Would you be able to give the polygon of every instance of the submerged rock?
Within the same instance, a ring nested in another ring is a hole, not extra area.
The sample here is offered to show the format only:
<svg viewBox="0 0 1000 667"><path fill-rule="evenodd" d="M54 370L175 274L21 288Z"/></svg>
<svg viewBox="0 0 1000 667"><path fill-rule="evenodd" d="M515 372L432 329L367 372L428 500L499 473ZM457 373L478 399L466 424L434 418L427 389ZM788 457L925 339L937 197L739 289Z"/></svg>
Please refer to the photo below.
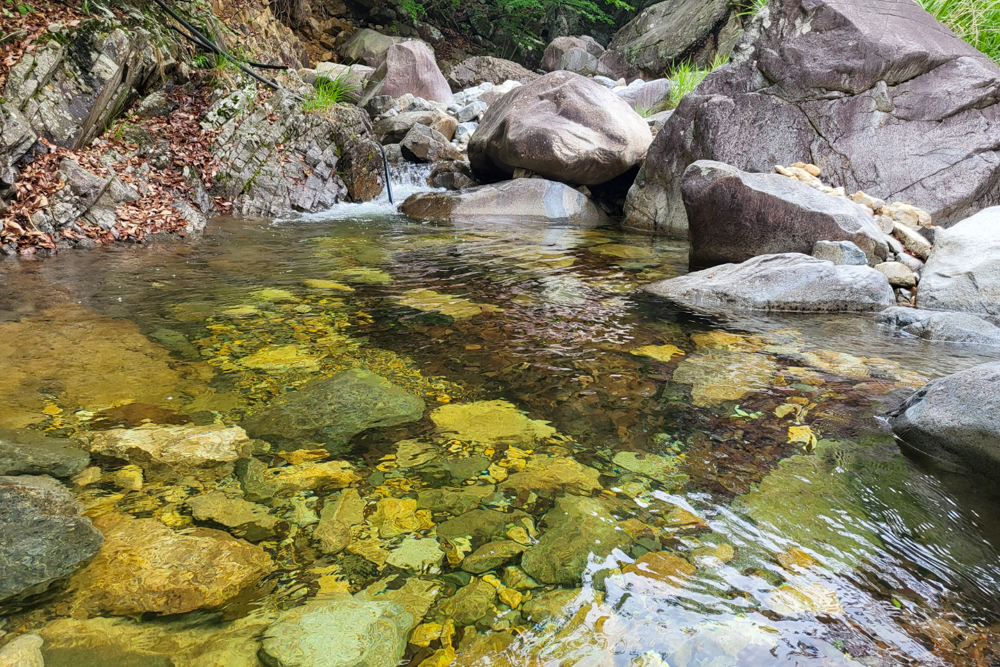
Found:
<svg viewBox="0 0 1000 667"><path fill-rule="evenodd" d="M726 264L655 283L646 287L646 291L688 309L715 314L743 311L803 312L863 312L883 309L894 305L893 291L884 275L867 266L839 266L798 253L757 256L740 264Z"/></svg>
<svg viewBox="0 0 1000 667"><path fill-rule="evenodd" d="M50 475L61 478L68 478L82 471L89 463L89 456L75 440L67 439L48 438L36 431L0 429L0 475Z"/></svg>
<svg viewBox="0 0 1000 667"><path fill-rule="evenodd" d="M82 513L83 508L62 484L49 477L24 475L15 477L0 477L0 601L21 599L44 591L55 582L68 576L88 562L99 550L103 541L102 535Z"/></svg>
<svg viewBox="0 0 1000 667"><path fill-rule="evenodd" d="M424 409L423 400L404 391L378 375L363 369L350 369L329 378L313 380L296 391L287 393L245 421L243 425L251 436L293 449L305 447L308 442L322 442L332 450L338 451L354 436L370 428L392 426L421 419Z"/></svg>
<svg viewBox="0 0 1000 667"><path fill-rule="evenodd" d="M266 552L258 547L218 530L198 528L182 533L172 531L158 520L117 517L119 523L110 525L105 531L105 544L99 555L76 580L86 607L114 615L127 615L147 613L175 614L219 606L235 597L243 590L274 570L274 564Z"/></svg>
<svg viewBox="0 0 1000 667"><path fill-rule="evenodd" d="M474 577L469 584L459 589L453 596L441 600L436 607L436 612L444 618L453 620L455 624L460 626L471 625L484 618L493 611L497 596L497 589L492 585L483 579Z"/></svg>
<svg viewBox="0 0 1000 667"><path fill-rule="evenodd" d="M397 667L406 647L407 636L414 619L403 607L395 603L349 598L343 599L315 599L302 606L283 611L265 631L261 643L260 658L271 667Z"/></svg>
<svg viewBox="0 0 1000 667"><path fill-rule="evenodd" d="M611 221L586 195L564 184L543 179L529 178L486 185L450 192L430 192L411 195L403 204L400 210L411 217L439 222L528 223L558 223L589 227L603 226Z"/></svg>
<svg viewBox="0 0 1000 667"><path fill-rule="evenodd" d="M977 366L931 382L913 395L890 415L890 423L896 436L915 449L947 464L973 468L994 477L1000 469L1000 390L1000 361Z"/></svg>
<svg viewBox="0 0 1000 667"><path fill-rule="evenodd" d="M691 386L692 401L695 406L704 407L718 405L727 401L739 400L750 394L766 390L770 385L778 368L777 364L763 354L748 351L711 348L697 355L688 356L679 363L673 374L673 381Z"/></svg>
<svg viewBox="0 0 1000 667"><path fill-rule="evenodd" d="M212 424L203 426L191 425L165 425L149 424L133 429L115 429L87 434L86 443L91 453L121 459L140 465L148 472L173 475L182 475L202 471L218 476L223 476L232 473L235 460L250 455L251 442L242 428Z"/></svg>
<svg viewBox="0 0 1000 667"><path fill-rule="evenodd" d="M715 70L683 100L655 138L627 200L623 226L678 237L686 236L687 222L679 186L685 169L696 160L717 160L751 172L770 172L774 165L805 161L820 167L827 181L889 201L914 202L945 226L995 202L999 191L997 144L991 140L1000 127L1000 106L994 93L1000 67L961 39L912 0L887 0L876 5L849 0L792 0L767 3L755 17L731 64ZM693 1L664 3L659 6L706 5Z"/></svg>
<svg viewBox="0 0 1000 667"><path fill-rule="evenodd" d="M878 320L898 332L927 340L1000 346L1000 328L989 322L971 313L942 311L932 311L903 307L891 307L879 313Z"/></svg>
<svg viewBox="0 0 1000 667"><path fill-rule="evenodd" d="M783 253L811 253L817 241L851 241L863 250L871 266L886 258L888 248L870 210L843 197L830 196L794 179L775 173L748 173L722 163L704 160L693 163L685 171L681 185L691 240L690 264L700 267L741 262L759 255Z"/></svg>
<svg viewBox="0 0 1000 667"><path fill-rule="evenodd" d="M40 649L43 644L42 638L35 634L20 635L0 649L0 667L44 667L44 659Z"/></svg>
<svg viewBox="0 0 1000 667"><path fill-rule="evenodd" d="M439 407L430 414L431 419L443 435L465 441L486 444L505 444L525 445L553 435L557 432L545 421L531 419L511 403L500 400L461 404L451 404Z"/></svg>
<svg viewBox="0 0 1000 667"><path fill-rule="evenodd" d="M469 144L468 155L477 178L484 182L508 180L520 168L549 179L575 185L597 185L614 179L638 164L653 138L644 120L623 100L600 84L572 72L560 71L551 73L511 91L488 109Z"/></svg>
<svg viewBox="0 0 1000 667"><path fill-rule="evenodd" d="M598 481L600 471L580 463L570 457L533 456L528 460L525 470L511 475L498 486L502 490L511 490L522 493L533 493L549 497L564 493L579 495L585 495L602 488Z"/></svg>
<svg viewBox="0 0 1000 667"><path fill-rule="evenodd" d="M255 542L275 537L279 532L284 533L288 531L288 523L271 514L267 507L238 498L229 497L221 491L215 491L189 499L187 503L191 510L194 518L201 521L210 521L224 526L234 535Z"/></svg>
<svg viewBox="0 0 1000 667"><path fill-rule="evenodd" d="M611 513L611 508L604 500L575 496L563 496L556 500L554 508L545 515L544 520L547 528L536 544L522 554L521 568L538 581L547 584L578 585L591 554L601 559L617 548L624 548L631 544L631 538L617 525L617 521Z"/></svg>
<svg viewBox="0 0 1000 667"><path fill-rule="evenodd" d="M961 221L949 229L938 230L935 236L935 245L921 273L921 282L916 301L919 307L934 310L962 311L1000 315L1000 207L991 207Z"/></svg>

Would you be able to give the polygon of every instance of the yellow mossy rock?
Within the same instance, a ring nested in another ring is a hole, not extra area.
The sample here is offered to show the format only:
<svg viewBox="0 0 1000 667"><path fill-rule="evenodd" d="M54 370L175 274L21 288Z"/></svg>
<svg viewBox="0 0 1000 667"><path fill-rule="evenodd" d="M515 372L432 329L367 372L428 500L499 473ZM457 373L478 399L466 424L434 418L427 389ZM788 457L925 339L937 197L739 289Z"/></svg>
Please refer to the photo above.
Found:
<svg viewBox="0 0 1000 667"><path fill-rule="evenodd" d="M634 562L622 568L624 573L635 573L644 577L667 583L676 583L672 580L688 577L696 572L696 567L677 555L665 552L651 552L642 556Z"/></svg>
<svg viewBox="0 0 1000 667"><path fill-rule="evenodd" d="M343 283L331 280L321 279L308 279L303 282L309 289L328 290L335 290L349 292L353 292L355 289Z"/></svg>
<svg viewBox="0 0 1000 667"><path fill-rule="evenodd" d="M305 463L300 465L266 470L265 475L265 481L278 484L278 493L295 493L302 490L313 490L319 488L345 488L359 482L361 478L350 463L342 461L331 461L323 463Z"/></svg>
<svg viewBox="0 0 1000 667"><path fill-rule="evenodd" d="M811 555L799 548L792 548L785 552L777 554L775 557L779 564L787 570L794 572L807 570L819 564L819 562Z"/></svg>
<svg viewBox="0 0 1000 667"><path fill-rule="evenodd" d="M268 288L255 291L252 295L257 301L263 301L275 303L297 301L296 297L288 290L272 288Z"/></svg>
<svg viewBox="0 0 1000 667"><path fill-rule="evenodd" d="M806 451L812 451L815 447L817 443L817 437L808 425L803 425L799 426L790 426L788 430L788 443L794 443L801 444Z"/></svg>
<svg viewBox="0 0 1000 667"><path fill-rule="evenodd" d="M592 251L604 255L620 259L642 260L654 258L654 254L649 248L615 243L597 245L589 249Z"/></svg>
<svg viewBox="0 0 1000 667"><path fill-rule="evenodd" d="M531 419L508 401L497 400L460 404L449 404L440 407L431 412L430 418L441 433L460 440L485 444L509 443L514 444L528 444L555 434L556 430L545 421Z"/></svg>
<svg viewBox="0 0 1000 667"><path fill-rule="evenodd" d="M674 381L692 386L692 402L699 407L709 407L733 400L739 400L748 395L766 389L770 384L777 370L776 363L763 355L751 352L745 352L716 348L711 348L700 354L687 357L676 368L673 375Z"/></svg>
<svg viewBox="0 0 1000 667"><path fill-rule="evenodd" d="M242 358L239 362L243 367L255 370L274 371L288 371L293 370L310 371L318 371L320 358L307 353L295 345L286 345L284 346L268 346L247 357Z"/></svg>
<svg viewBox="0 0 1000 667"><path fill-rule="evenodd" d="M475 303L463 298L440 293L430 290L421 288L408 291L397 297L397 301L406 306L426 312L438 312L456 319L468 319L497 309L494 305Z"/></svg>
<svg viewBox="0 0 1000 667"><path fill-rule="evenodd" d="M370 522L378 531L380 536L386 539L432 527L433 524L430 519L430 512L426 510L417 510L417 500L410 498L384 498L377 503L376 511L370 518Z"/></svg>
<svg viewBox="0 0 1000 667"><path fill-rule="evenodd" d="M766 601L767 606L772 610L782 615L789 616L801 613L808 613L816 615L840 615L844 613L836 592L819 583L807 583L798 585L786 584L778 588L776 592L769 596Z"/></svg>
<svg viewBox="0 0 1000 667"><path fill-rule="evenodd" d="M643 356L664 362L668 362L675 356L685 355L684 351L674 345L666 344L657 346L651 345L645 346L631 350L631 354L638 356Z"/></svg>

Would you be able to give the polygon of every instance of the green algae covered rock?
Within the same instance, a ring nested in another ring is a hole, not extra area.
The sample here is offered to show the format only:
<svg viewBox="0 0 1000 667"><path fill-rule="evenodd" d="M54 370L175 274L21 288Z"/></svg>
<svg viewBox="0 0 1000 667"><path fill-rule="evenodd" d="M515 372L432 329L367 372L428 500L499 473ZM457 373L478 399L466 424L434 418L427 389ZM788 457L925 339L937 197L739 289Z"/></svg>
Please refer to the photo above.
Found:
<svg viewBox="0 0 1000 667"><path fill-rule="evenodd" d="M311 442L321 442L333 450L341 448L354 436L370 428L393 426L418 420L422 417L424 410L423 400L404 391L378 375L363 369L350 369L330 378L313 380L297 391L288 393L271 403L268 407L247 419L243 426L252 436L288 448L300 448Z"/></svg>
<svg viewBox="0 0 1000 667"><path fill-rule="evenodd" d="M578 585L591 553L601 559L617 548L626 548L632 541L618 525L607 502L598 499L568 495L557 499L554 508L547 513L544 520L548 528L536 544L524 552L521 565L524 571L540 582L548 584Z"/></svg>
<svg viewBox="0 0 1000 667"><path fill-rule="evenodd" d="M403 655L413 617L401 606L394 603L349 598L345 599L316 599L303 606L292 608L282 613L264 633L260 654L262 661L270 667L396 667Z"/></svg>

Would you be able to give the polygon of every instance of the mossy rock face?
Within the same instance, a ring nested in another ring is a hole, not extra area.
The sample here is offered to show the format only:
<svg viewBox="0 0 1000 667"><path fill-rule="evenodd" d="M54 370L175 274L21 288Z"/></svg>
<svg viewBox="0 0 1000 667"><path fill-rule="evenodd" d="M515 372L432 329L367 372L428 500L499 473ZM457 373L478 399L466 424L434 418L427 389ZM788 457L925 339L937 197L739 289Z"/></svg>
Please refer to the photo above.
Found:
<svg viewBox="0 0 1000 667"><path fill-rule="evenodd" d="M338 374L330 378L311 381L295 392L286 394L246 421L244 426L251 435L286 448L295 449L304 447L310 442L322 443L332 450L342 449L352 437L370 428L393 426L418 420L422 417L424 410L423 400L404 391L383 378L364 369L352 369Z"/></svg>

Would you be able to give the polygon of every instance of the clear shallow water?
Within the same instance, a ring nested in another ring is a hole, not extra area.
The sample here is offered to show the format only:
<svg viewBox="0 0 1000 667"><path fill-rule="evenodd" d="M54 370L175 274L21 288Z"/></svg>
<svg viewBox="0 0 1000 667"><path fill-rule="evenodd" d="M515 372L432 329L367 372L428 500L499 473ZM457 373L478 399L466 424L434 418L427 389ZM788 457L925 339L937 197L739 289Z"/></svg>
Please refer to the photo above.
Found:
<svg viewBox="0 0 1000 667"><path fill-rule="evenodd" d="M408 646L407 660L472 665L689 665L994 664L1000 640L1000 502L982 482L903 456L876 416L928 379L995 358L997 351L893 338L867 318L853 316L750 319L721 324L687 316L640 294L639 286L686 270L682 245L603 230L507 227L449 228L413 223L394 215L387 202L341 208L328 215L269 222L219 221L198 241L111 249L4 265L0 315L7 378L0 381L0 426L44 428L69 435L148 420L237 423L292 387L348 367L366 367L426 399L429 409L502 399L555 429L555 436L516 443L530 467L567 459L600 472L599 489L489 495L480 506L527 513L543 539L553 503L594 497L630 540L607 558L593 558L577 582L522 591L514 609L499 598L477 623L459 627L453 639ZM348 553L325 557L308 539L312 529L292 502L276 501L270 511L301 525L295 538L261 542L282 568L254 593L215 612L196 612L176 618L116 622L100 636L177 636L196 631L205 643L320 594L358 593L387 578L439 582L443 598L468 583L446 559L439 573L413 574ZM365 471L357 488L373 509L379 497L413 498L422 490L491 486L519 469L508 447L445 435L426 417L418 423L361 434L339 455ZM94 516L111 511L158 519L179 530L195 525L182 497L237 485L233 479L182 485L151 478L142 490L123 491L112 479L121 462L100 461L105 478L75 491ZM78 606L71 589L11 615L3 631L44 631L73 646L55 627L66 618L103 620ZM525 604L562 589L567 609L534 623ZM174 650L174 665L252 665L252 654L214 663ZM427 442L420 465L400 466L403 441ZM317 509L328 494L305 492L295 498ZM99 640L71 655L102 656ZM428 622L447 621L439 606L425 610ZM406 534L375 540L391 552ZM143 654L155 655L163 641L149 639ZM433 537L437 528L422 526L409 532ZM452 517L435 511L433 526Z"/></svg>

